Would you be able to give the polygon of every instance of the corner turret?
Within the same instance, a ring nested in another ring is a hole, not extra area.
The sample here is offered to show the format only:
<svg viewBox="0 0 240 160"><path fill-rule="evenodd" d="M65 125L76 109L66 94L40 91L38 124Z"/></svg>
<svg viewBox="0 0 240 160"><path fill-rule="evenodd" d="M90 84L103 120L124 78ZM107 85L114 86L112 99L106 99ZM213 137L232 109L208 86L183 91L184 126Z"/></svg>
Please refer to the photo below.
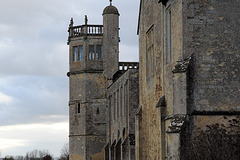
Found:
<svg viewBox="0 0 240 160"><path fill-rule="evenodd" d="M113 6L111 1L110 0L110 5L106 7L103 11L103 28L104 32L103 37L103 61L104 75L105 75L107 79L112 79L113 75L118 71L119 65L118 67L119 61L119 15L120 15L117 8L114 6Z"/></svg>

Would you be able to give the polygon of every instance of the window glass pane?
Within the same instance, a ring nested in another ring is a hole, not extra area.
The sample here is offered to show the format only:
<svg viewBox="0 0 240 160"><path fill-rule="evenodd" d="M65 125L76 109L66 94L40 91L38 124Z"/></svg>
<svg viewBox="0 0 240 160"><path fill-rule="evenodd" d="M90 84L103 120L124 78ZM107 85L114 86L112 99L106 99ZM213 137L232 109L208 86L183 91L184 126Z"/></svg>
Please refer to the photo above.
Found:
<svg viewBox="0 0 240 160"><path fill-rule="evenodd" d="M83 59L83 46L81 46L83 45L79 46L79 58L81 62Z"/></svg>
<svg viewBox="0 0 240 160"><path fill-rule="evenodd" d="M96 48L96 56L97 60L101 60L102 58L102 49L101 45L97 45Z"/></svg>
<svg viewBox="0 0 240 160"><path fill-rule="evenodd" d="M94 60L94 46L93 45L89 45L89 60Z"/></svg>
<svg viewBox="0 0 240 160"><path fill-rule="evenodd" d="M74 47L73 48L73 53L74 51L73 56L73 61L78 61L78 47L76 46Z"/></svg>
<svg viewBox="0 0 240 160"><path fill-rule="evenodd" d="M78 103L78 113L80 113L80 103Z"/></svg>
<svg viewBox="0 0 240 160"><path fill-rule="evenodd" d="M167 11L166 20L166 28L167 26L166 31L166 42L167 40L166 45L166 55L167 53L166 57L166 61L168 64L171 60L171 33L172 35L171 30L171 11Z"/></svg>

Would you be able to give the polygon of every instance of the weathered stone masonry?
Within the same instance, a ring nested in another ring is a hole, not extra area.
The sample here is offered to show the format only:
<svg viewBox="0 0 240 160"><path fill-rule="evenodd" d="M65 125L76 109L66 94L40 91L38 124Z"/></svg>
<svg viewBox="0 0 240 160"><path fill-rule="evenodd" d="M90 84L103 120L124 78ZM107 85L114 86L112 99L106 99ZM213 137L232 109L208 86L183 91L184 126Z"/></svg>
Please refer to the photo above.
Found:
<svg viewBox="0 0 240 160"><path fill-rule="evenodd" d="M88 24L87 16L85 16L85 25L73 26L73 19L71 19L69 27L69 36L68 40L69 48L69 59L70 71L68 72L70 89L69 106L69 142L70 160L89 160L118 159L124 160L128 159L135 160L135 121L134 116L135 112L138 107L138 62L119 62L119 13L116 7L111 4L103 10L103 25L92 25Z"/></svg>
<svg viewBox="0 0 240 160"><path fill-rule="evenodd" d="M224 160L228 159L235 160L240 159L239 149L240 133L240 73L239 68L240 64L240 0L140 0L139 20L138 24L139 46L139 64L135 62L119 62L119 11L111 4L103 10L103 25L89 25L85 17L85 24L80 26L74 26L72 19L69 28L69 60L70 70L68 74L70 83L69 114L70 133L69 138L71 160L135 160L190 160L195 159Z"/></svg>
<svg viewBox="0 0 240 160"><path fill-rule="evenodd" d="M140 4L139 25L138 29L139 37L140 63L139 67L140 87L140 105L138 114L136 116L136 155L137 159L150 160L157 159L240 159L238 141L239 141L240 89L239 55L240 43L239 35L240 25L239 20L240 14L239 10L240 4L238 0L229 1L219 0L141 0ZM154 67L149 68L149 63L154 64ZM150 68L154 74L148 74ZM148 52L152 50L149 45L153 46L153 52ZM152 37L149 31L154 33ZM154 62L150 56L153 56Z"/></svg>

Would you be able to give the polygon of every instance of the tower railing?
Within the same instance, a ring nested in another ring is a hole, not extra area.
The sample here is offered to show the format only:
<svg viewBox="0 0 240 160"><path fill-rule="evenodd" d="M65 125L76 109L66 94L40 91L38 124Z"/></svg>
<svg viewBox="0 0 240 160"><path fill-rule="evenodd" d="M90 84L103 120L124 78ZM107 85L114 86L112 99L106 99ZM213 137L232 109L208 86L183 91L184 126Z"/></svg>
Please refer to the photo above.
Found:
<svg viewBox="0 0 240 160"><path fill-rule="evenodd" d="M103 33L103 25L80 25L78 26L69 26L69 31L68 29L69 35L69 37L76 37L86 35L102 35Z"/></svg>
<svg viewBox="0 0 240 160"><path fill-rule="evenodd" d="M121 71L125 71L129 69L138 69L139 67L139 63L137 62L119 62L119 70Z"/></svg>

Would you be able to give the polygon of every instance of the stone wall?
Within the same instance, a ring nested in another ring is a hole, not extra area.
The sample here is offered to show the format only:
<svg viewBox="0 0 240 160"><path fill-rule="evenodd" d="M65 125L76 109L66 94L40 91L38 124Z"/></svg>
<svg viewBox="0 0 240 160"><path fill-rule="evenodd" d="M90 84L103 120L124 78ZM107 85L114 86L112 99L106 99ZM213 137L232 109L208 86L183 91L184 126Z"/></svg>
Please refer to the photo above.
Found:
<svg viewBox="0 0 240 160"><path fill-rule="evenodd" d="M135 159L135 114L139 104L139 89L138 91L139 85L139 76L138 69L128 69L111 84L108 88L107 94L108 94L109 113L108 120L108 131L107 138L109 142L106 148L105 146L105 153L109 152L109 155L104 157L115 157L116 159L125 160Z"/></svg>
<svg viewBox="0 0 240 160"><path fill-rule="evenodd" d="M156 159L185 159L184 150L179 149L184 146L184 133L191 133L189 142L200 134L206 133L207 129L200 128L203 126L207 127L219 125L220 130L226 129L221 125L232 126L220 118L224 116L231 121L239 114L240 100L240 92L239 51L239 31L240 25L239 20L239 8L240 2L237 0L232 1L214 0L141 0L140 4L139 25L138 31L139 35L140 69L139 75L140 93L140 104L139 113L136 117L136 154L137 159L149 160ZM235 151L224 149L230 154L234 154ZM200 144L198 140L198 145L204 145L204 141ZM153 53L150 46L149 44L153 46ZM231 134L235 137L235 131ZM200 124L201 120L205 124ZM221 150L217 154L221 155ZM150 33L153 32L153 38Z"/></svg>
<svg viewBox="0 0 240 160"><path fill-rule="evenodd" d="M240 42L240 23L239 19L240 13L239 14L240 1L236 0L231 1L221 0L187 0L184 4L184 46L184 56L186 57L192 55L193 61L191 68L191 102L189 102L193 107L189 110L194 111L240 111L240 92L239 88L240 84L240 70L239 72L240 56L239 51L240 45L239 40Z"/></svg>

